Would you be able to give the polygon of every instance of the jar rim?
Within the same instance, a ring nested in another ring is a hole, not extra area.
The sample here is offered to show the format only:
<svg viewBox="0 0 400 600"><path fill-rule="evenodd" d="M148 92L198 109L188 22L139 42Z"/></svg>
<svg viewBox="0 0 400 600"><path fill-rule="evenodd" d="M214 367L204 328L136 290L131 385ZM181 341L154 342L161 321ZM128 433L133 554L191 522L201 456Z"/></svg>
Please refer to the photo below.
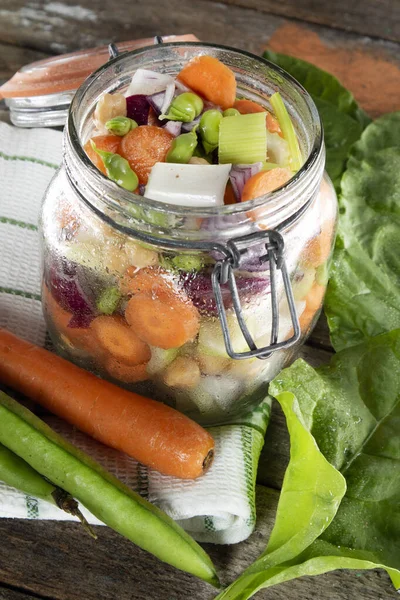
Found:
<svg viewBox="0 0 400 600"><path fill-rule="evenodd" d="M314 171L324 151L323 141L324 135L320 116L315 104L310 95L300 83L282 68L262 57L241 49L223 45L203 42L169 42L161 44L147 46L123 53L116 57L111 59L91 74L78 89L70 105L67 123L65 130L66 138L66 146L84 167L85 171L96 186L100 186L104 191L104 195L111 199L117 199L116 205L121 209L121 204L131 205L142 205L145 198L146 207L161 213L167 213L178 218L187 217L225 217L246 213L251 210L259 208L267 203L272 210L288 204L288 199L296 197L296 190L306 174ZM105 71L114 65L146 53L150 50L155 51L167 48L211 48L235 53L251 59L269 68L291 85L304 99L311 118L312 132L312 146L304 163L288 182L279 188L247 202L206 208L183 206L156 201L123 189L100 172L94 165L86 153L79 137L75 120L78 112L80 103L84 100L85 95L96 81Z"/></svg>

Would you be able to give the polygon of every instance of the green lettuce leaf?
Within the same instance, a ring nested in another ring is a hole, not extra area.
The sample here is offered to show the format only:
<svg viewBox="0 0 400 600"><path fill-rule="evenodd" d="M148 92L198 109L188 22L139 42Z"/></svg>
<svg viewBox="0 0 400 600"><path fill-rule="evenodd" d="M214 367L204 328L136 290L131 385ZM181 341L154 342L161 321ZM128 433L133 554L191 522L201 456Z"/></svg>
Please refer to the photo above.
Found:
<svg viewBox="0 0 400 600"><path fill-rule="evenodd" d="M309 93L313 99L320 114L324 130L326 151L326 169L337 191L339 191L341 177L345 168L348 153L351 147L360 137L363 130L370 121L366 113L359 108L352 95L334 76L303 60L270 51L266 51L262 56L281 67L293 76Z"/></svg>
<svg viewBox="0 0 400 600"><path fill-rule="evenodd" d="M305 575L316 575L337 569L362 569L385 568L396 588L400 588L400 440L400 330L387 333L345 350L334 356L330 365L314 369L302 360L298 360L289 368L281 372L270 385L270 392L282 403L286 417L293 419L296 414L299 423L310 433L332 467L336 467L346 479L347 490L333 519L329 513L328 528L321 527L321 534L305 546L313 536L302 532L304 524L301 505L296 502L300 489L304 495L305 483L310 481L312 466L305 458L304 463L293 449L288 469L293 468L292 460L296 459L296 488L292 487L286 476L283 485L274 528L266 552L258 559L228 588L217 597L222 600L245 600L261 589ZM327 484L317 477L313 488L308 488L319 516L322 486ZM308 523L309 530L316 532L314 514ZM296 519L290 509L291 503L295 507ZM279 510L285 496L287 504ZM296 440L291 431L291 443ZM296 557L295 550L303 547ZM294 543L287 537L290 532Z"/></svg>
<svg viewBox="0 0 400 600"><path fill-rule="evenodd" d="M249 580L247 574L251 574L251 580L256 581L259 577L259 571L268 571L300 554L328 527L335 515L346 490L345 479L326 459L320 451L313 437L304 423L302 414L295 396L291 393L281 393L278 399L284 412L290 436L290 461L286 471L278 506L275 525L265 551L249 570L218 596L218 600L235 598L248 598L257 590L252 587L252 592L241 596L243 583L247 589ZM254 567L255 573L251 573Z"/></svg>
<svg viewBox="0 0 400 600"><path fill-rule="evenodd" d="M383 116L367 127L359 141L353 146L341 184L342 193L339 199L340 209L338 236L332 264L325 306L332 344L337 351L359 343L365 339L400 327L400 112Z"/></svg>

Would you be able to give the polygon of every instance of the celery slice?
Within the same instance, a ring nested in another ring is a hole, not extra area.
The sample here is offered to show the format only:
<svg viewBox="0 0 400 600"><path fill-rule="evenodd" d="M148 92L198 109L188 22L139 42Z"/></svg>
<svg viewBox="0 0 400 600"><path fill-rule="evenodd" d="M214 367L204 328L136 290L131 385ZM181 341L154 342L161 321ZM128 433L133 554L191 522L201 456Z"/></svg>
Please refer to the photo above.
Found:
<svg viewBox="0 0 400 600"><path fill-rule="evenodd" d="M263 161L262 171L263 170L271 170L275 168L279 168L280 165L276 163L265 161Z"/></svg>
<svg viewBox="0 0 400 600"><path fill-rule="evenodd" d="M297 137L294 127L285 105L279 92L277 92L271 96L270 101L272 107L278 120L280 127L284 137L288 143L291 156L291 164L290 166L293 171L298 171L301 167L303 162Z"/></svg>
<svg viewBox="0 0 400 600"><path fill-rule="evenodd" d="M228 163L237 164L251 164L265 161L267 152L267 138L265 113L253 113L228 117L224 117L220 123L219 136L219 163L224 164Z"/></svg>

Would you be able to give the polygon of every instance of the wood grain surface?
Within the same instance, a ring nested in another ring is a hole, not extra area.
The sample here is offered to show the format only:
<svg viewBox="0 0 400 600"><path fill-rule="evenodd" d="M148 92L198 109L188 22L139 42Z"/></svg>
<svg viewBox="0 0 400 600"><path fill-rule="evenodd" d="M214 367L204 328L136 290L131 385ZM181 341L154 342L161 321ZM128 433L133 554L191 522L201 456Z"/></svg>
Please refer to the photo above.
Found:
<svg viewBox="0 0 400 600"><path fill-rule="evenodd" d="M157 35L192 33L204 41L235 46L260 54L266 47L306 59L337 75L373 117L400 107L400 0L367 0L350 3L345 1L283 0L278 3L268 0L197 0L171 0L167 2L122 0L112 5L104 0L0 0L0 80L5 80L24 64L52 55L107 43ZM107 528L99 528L99 540L95 542L85 535L79 526L71 523L0 520L0 600L54 599L59 600L185 600L211 600L215 595L212 588L157 561ZM259 466L257 497L257 528L249 540L234 546L206 546L227 584L236 577L263 549L272 526L279 491L289 457L288 437L282 412L275 402ZM397 597L386 574L380 571L358 572L334 572L314 578L303 578L259 593L256 598L272 600L356 600L388 600ZM332 354L326 322L322 316L300 355L314 366L328 362ZM0 120L8 119L4 107L0 102Z"/></svg>

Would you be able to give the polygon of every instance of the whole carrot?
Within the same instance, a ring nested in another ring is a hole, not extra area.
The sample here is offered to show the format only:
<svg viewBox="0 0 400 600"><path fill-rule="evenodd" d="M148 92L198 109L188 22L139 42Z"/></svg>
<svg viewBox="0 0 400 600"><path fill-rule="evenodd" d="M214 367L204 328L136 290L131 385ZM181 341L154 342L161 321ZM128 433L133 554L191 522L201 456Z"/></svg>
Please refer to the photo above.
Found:
<svg viewBox="0 0 400 600"><path fill-rule="evenodd" d="M24 394L94 438L105 444L128 454L143 464L164 474L192 480L203 474L212 461L214 450L214 441L207 431L189 418L168 406L145 397L122 389L78 367L54 354L21 339L0 328L0 381Z"/></svg>

